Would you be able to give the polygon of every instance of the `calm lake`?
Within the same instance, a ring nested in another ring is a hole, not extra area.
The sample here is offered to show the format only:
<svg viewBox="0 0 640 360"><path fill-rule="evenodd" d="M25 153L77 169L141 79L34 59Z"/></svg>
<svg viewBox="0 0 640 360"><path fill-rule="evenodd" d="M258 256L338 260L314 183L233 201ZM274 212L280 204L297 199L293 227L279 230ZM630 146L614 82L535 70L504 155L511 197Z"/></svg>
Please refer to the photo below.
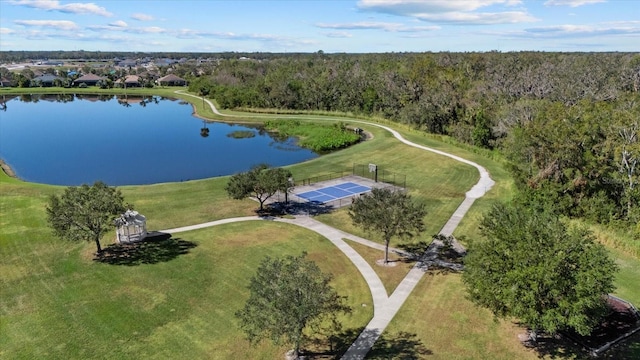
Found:
<svg viewBox="0 0 640 360"><path fill-rule="evenodd" d="M17 176L25 181L59 185L71 185L90 184L98 180L113 186L184 181L233 174L247 170L260 162L276 167L297 163L317 157L314 152L297 146L295 139L278 139L255 127L218 123L206 123L192 115L192 105L178 100L159 97L123 97L87 95L31 95L12 98L0 98L0 104L6 104L0 111L0 157L13 169ZM255 137L238 139L227 136L235 131L251 131ZM209 128L207 137L201 135L202 127Z"/></svg>

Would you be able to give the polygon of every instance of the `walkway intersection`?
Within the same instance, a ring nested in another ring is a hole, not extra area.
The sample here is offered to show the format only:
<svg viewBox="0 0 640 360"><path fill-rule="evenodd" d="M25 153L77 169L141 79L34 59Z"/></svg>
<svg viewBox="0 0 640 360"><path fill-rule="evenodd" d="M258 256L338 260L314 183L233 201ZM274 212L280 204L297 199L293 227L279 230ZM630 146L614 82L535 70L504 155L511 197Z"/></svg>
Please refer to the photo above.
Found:
<svg viewBox="0 0 640 360"><path fill-rule="evenodd" d="M284 218L251 216L226 219L200 224L165 230L161 231L167 233L175 233L199 229L228 223L244 221L274 221L288 223L307 228L320 234L328 239L336 246L352 261L364 278L369 287L373 299L374 313L373 317L359 336L341 358L347 360L363 360L415 287L433 261L433 255L442 244L439 240L434 240L420 260L416 263L392 294L388 296L383 284L371 266L354 250L342 239L348 239L375 248L385 250L383 245L356 236L331 227L316 220L309 216L302 215L289 219ZM466 194L465 198L441 230L440 235L451 236L458 225L476 199L481 197L492 188L495 183L490 177L488 171L480 165L463 158L405 140L397 131L386 126L359 120L352 121L382 128L390 132L400 141L408 145L448 157L475 167L480 172L480 179ZM219 112L209 100L205 100L209 105L214 113L220 116L228 116ZM461 245L454 241L454 248L462 249ZM200 98L197 96L181 92L180 94ZM389 249L401 253L400 249Z"/></svg>

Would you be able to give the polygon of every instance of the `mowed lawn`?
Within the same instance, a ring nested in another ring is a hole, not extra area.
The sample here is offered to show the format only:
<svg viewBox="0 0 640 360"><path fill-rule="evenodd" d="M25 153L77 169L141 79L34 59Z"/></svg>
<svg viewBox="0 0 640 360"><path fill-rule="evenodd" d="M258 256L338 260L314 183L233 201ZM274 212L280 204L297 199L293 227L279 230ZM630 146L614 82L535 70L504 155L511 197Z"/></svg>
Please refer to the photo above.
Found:
<svg viewBox="0 0 640 360"><path fill-rule="evenodd" d="M279 359L287 348L264 342L253 347L243 337L234 315L248 297L247 286L259 263L266 256L298 255L303 251L325 271L334 274L333 286L342 294L347 294L354 313L342 318L345 329L355 333L366 324L372 315L372 303L367 286L349 260L327 240L313 232L288 224L260 221L248 221L178 234L172 238L188 251L184 254L153 248L144 257L156 263L134 265L97 263L92 260L93 244L76 245L46 241L36 246L37 239L23 238L21 244L2 238L3 266L1 302L0 357L10 359L81 359L94 358L109 359L140 358L189 359L200 358L223 359ZM11 256L4 251L12 244L26 251ZM344 338L341 342L350 343L354 338ZM329 349L320 347L321 352Z"/></svg>

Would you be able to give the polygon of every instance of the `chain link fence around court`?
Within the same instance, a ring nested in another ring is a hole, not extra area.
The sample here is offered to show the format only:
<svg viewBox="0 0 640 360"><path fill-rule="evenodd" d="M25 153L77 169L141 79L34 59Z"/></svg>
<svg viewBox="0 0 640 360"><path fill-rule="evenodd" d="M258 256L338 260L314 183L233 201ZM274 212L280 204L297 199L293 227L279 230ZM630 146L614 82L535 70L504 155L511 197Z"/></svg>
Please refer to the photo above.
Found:
<svg viewBox="0 0 640 360"><path fill-rule="evenodd" d="M279 193L275 194L269 202L288 203L310 203L305 199L297 196L297 194L324 187L339 184L346 182L351 182L371 188L391 188L402 191L406 190L406 175L393 172L386 170L372 164L353 164L352 169L343 171L332 172L302 179L292 179L293 190L290 194ZM363 194L354 194L354 195L329 201L313 205L326 210L330 208L338 208L351 205L354 199Z"/></svg>
<svg viewBox="0 0 640 360"><path fill-rule="evenodd" d="M350 171L345 171L333 172L312 177L305 178L300 180L296 180L296 185L310 185L318 183L343 178L350 175L363 177L374 181L392 185L399 188L406 189L406 174L401 174L387 170L374 164L360 164L354 163Z"/></svg>
<svg viewBox="0 0 640 360"><path fill-rule="evenodd" d="M353 163L352 175L360 176L371 179L375 182L380 182L388 184L405 189L406 189L406 174L403 174L392 172L374 164L359 164Z"/></svg>

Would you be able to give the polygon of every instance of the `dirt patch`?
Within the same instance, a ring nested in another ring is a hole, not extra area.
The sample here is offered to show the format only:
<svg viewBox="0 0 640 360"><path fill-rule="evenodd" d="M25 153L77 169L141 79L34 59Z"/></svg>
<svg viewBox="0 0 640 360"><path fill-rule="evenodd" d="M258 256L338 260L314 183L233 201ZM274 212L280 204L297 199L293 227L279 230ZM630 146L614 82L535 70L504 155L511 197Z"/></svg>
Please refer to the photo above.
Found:
<svg viewBox="0 0 640 360"><path fill-rule="evenodd" d="M0 166L5 173L6 174L10 177L14 178L18 178L17 177L14 172L9 165L5 163L1 158L0 160Z"/></svg>
<svg viewBox="0 0 640 360"><path fill-rule="evenodd" d="M389 261L385 263L384 259L380 259L376 260L376 265L384 267L393 267L397 266L400 261L396 260L389 260Z"/></svg>

